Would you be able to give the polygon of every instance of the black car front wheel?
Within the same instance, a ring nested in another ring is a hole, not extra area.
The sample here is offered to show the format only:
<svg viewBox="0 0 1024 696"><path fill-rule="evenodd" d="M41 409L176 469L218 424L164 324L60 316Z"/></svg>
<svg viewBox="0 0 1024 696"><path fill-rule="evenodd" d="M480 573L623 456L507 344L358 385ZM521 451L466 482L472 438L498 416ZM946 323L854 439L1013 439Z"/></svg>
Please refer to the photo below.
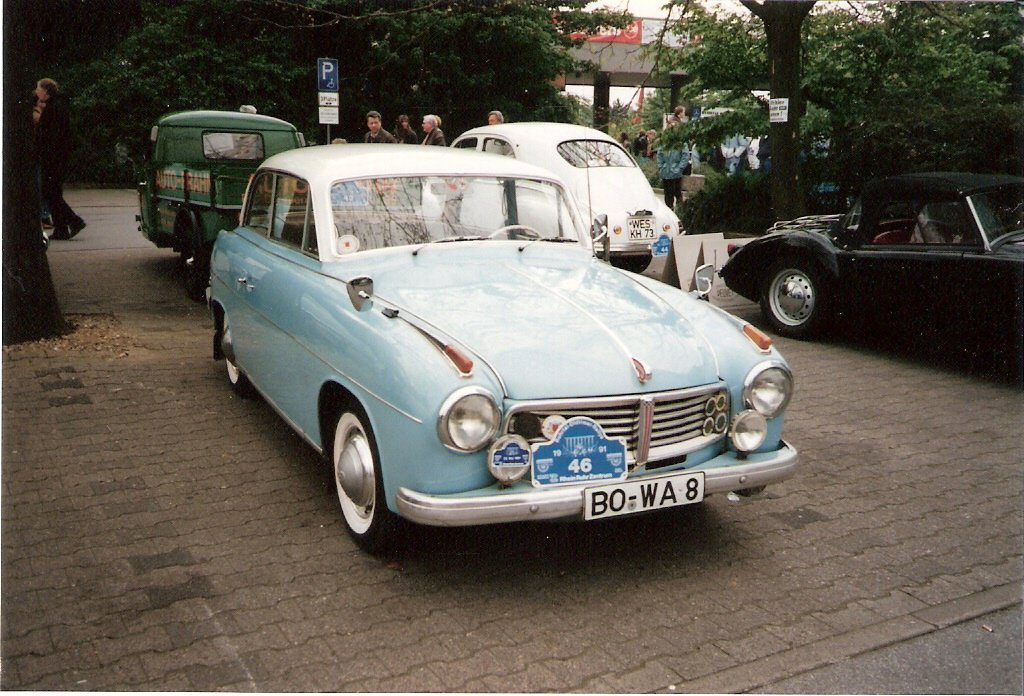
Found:
<svg viewBox="0 0 1024 696"><path fill-rule="evenodd" d="M782 336L797 338L808 338L823 332L827 320L830 298L824 275L814 263L804 259L782 259L771 267L762 289L760 300L761 311L774 330Z"/></svg>

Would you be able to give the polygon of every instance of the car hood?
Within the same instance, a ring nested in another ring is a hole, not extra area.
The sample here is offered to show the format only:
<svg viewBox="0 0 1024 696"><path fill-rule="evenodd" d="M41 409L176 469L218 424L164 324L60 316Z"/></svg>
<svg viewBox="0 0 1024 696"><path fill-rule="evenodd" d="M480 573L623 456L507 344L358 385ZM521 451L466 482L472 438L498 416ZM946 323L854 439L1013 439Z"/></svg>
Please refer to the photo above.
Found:
<svg viewBox="0 0 1024 696"><path fill-rule="evenodd" d="M659 391L717 382L718 370L712 347L683 314L627 274L600 262L583 250L540 243L526 245L504 242L461 242L427 245L413 255L412 250L391 250L376 257L373 264L359 264L360 271L374 280L374 296L398 309L400 313L448 336L497 373L510 399L575 397Z"/></svg>

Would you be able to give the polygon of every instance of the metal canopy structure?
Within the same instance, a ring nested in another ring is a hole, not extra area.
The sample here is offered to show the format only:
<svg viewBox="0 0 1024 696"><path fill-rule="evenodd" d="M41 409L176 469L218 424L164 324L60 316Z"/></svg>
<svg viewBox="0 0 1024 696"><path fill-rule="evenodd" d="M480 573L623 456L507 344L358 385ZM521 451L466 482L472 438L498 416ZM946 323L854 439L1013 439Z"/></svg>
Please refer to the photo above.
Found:
<svg viewBox="0 0 1024 696"><path fill-rule="evenodd" d="M610 87L671 88L670 103L675 104L681 87L689 80L687 73L677 71L656 76L650 74L655 67L653 56L648 55L647 46L660 39L659 33L664 21L656 19L637 19L634 23L624 29L588 38L586 42L572 51L574 57L594 64L598 67L592 71L565 75L565 83L575 85L591 85L594 89L594 127L607 132L608 124ZM673 40L672 45L666 45L665 50L676 50L686 45L688 40Z"/></svg>

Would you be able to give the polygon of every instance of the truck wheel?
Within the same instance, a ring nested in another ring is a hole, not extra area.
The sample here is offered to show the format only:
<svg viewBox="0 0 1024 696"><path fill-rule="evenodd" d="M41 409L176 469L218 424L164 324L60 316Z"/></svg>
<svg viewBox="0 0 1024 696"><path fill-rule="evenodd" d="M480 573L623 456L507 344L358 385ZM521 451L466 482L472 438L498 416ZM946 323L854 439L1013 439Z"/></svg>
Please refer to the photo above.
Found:
<svg viewBox="0 0 1024 696"><path fill-rule="evenodd" d="M194 301L204 301L207 287L209 283L210 263L210 250L204 242L201 227L195 216L190 216L181 229L182 245L181 255L183 270L183 279L186 295Z"/></svg>

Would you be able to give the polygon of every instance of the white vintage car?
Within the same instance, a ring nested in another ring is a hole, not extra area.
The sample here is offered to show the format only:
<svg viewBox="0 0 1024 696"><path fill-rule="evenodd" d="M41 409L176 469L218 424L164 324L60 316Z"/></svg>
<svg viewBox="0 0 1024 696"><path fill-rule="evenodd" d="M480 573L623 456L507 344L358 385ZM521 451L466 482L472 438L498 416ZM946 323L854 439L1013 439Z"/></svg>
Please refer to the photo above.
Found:
<svg viewBox="0 0 1024 696"><path fill-rule="evenodd" d="M590 220L607 214L611 261L615 266L638 272L643 271L654 260L651 271L661 272L671 238L681 232L678 217L653 190L645 175L630 155L615 140L599 130L571 124L538 122L526 122L479 127L465 132L453 142L452 147L502 154L542 167L556 174L568 184L585 216Z"/></svg>

